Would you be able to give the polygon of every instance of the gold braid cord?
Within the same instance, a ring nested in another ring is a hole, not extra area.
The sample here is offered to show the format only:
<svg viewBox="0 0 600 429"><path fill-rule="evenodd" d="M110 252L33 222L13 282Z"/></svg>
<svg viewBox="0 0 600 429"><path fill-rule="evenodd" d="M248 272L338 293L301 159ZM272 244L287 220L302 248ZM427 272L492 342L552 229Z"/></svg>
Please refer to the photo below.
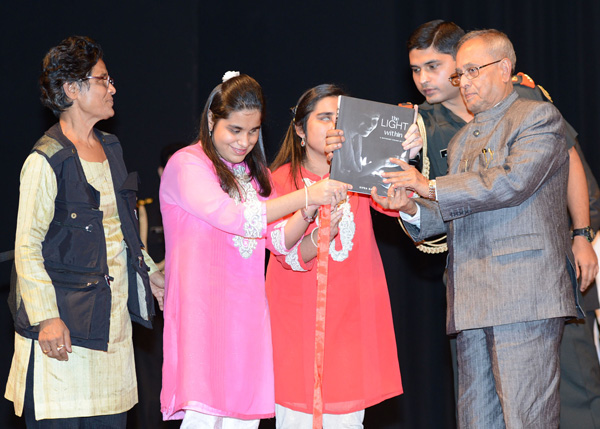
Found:
<svg viewBox="0 0 600 429"><path fill-rule="evenodd" d="M417 249L425 253L432 254L436 254L446 252L448 249L446 239L448 236L444 235L432 240L425 240L416 244ZM422 154L423 156L423 163L422 174L427 178L429 178L430 168L430 161L427 155L427 137L426 130L421 114L418 115L417 123L423 142ZM399 223L405 233L410 236L400 218L398 218Z"/></svg>
<svg viewBox="0 0 600 429"><path fill-rule="evenodd" d="M144 246L144 249L148 250L148 243L147 245L149 228L147 211L145 205L153 203L153 198L147 198L145 199L139 199L137 202L140 234L140 238ZM159 270L164 273L165 259L160 262L154 262Z"/></svg>
<svg viewBox="0 0 600 429"><path fill-rule="evenodd" d="M148 228L149 229L147 212L145 206L146 204L150 204L154 201L151 197L146 199L139 199L137 202L140 236L141 240L145 248L147 248Z"/></svg>

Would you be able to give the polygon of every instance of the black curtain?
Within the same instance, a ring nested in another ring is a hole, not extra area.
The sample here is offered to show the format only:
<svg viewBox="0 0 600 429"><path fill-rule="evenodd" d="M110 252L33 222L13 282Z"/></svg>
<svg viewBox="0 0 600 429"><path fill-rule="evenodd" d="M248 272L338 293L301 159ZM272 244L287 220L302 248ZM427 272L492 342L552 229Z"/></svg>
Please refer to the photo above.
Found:
<svg viewBox="0 0 600 429"><path fill-rule="evenodd" d="M145 2L5 1L0 2L0 84L4 101L0 122L4 155L0 175L2 190L0 252L13 249L20 167L35 142L55 119L40 106L37 84L39 65L45 52L69 34L91 35L103 45L107 67L116 82L115 117L98 126L121 137L128 169L141 172L141 197L153 195L159 183L156 171L161 146L176 141L193 141L197 120L208 94L226 70L238 70L252 75L263 85L268 104L264 126L268 157L273 158L290 120L289 109L305 89L326 81L341 84L354 96L385 102L422 101L411 79L405 43L410 33L421 23L438 18L454 21L467 30L493 27L506 32L516 46L518 71L523 71L548 90L558 108L580 134L581 147L596 176L600 177L600 146L596 143L595 126L599 116L595 100L600 94L598 85L600 30L594 23L600 16L600 3L592 0L582 1L541 0L492 2L451 2L440 0L413 3L388 0L370 3L354 0L335 2L243 2L235 0L213 4L203 1L185 0L168 4L154 0ZM393 220L374 213L375 228L388 280L405 394L367 410L366 428L454 428L454 401L447 339L444 332L445 301L441 275L445 255L426 255L419 253ZM10 363L13 332L5 301L11 262L0 263L0 337L7 351L0 356L0 385L4 385ZM0 427L21 427L13 415L12 404L2 398L0 402Z"/></svg>

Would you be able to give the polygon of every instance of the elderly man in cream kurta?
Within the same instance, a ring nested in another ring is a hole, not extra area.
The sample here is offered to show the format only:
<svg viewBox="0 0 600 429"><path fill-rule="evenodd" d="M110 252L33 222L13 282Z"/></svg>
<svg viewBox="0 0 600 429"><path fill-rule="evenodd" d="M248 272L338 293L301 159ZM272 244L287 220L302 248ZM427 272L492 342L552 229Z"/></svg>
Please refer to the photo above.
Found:
<svg viewBox="0 0 600 429"><path fill-rule="evenodd" d="M457 333L459 382L458 419L460 428L558 428L559 416L559 347L565 318L578 315L573 289L577 286L567 222L567 194L568 159L562 116L551 104L521 99L512 89L511 77L516 59L513 47L506 35L495 30L483 30L466 34L458 44L456 73L460 76L461 92L468 108L476 117L451 139L448 149L449 174L429 182L418 171L399 161L406 171L386 174L390 187L387 198L373 196L382 206L398 209L410 235L416 242L440 233L447 233L449 246L447 298L448 302L447 333ZM406 189L414 191L425 198L407 198Z"/></svg>

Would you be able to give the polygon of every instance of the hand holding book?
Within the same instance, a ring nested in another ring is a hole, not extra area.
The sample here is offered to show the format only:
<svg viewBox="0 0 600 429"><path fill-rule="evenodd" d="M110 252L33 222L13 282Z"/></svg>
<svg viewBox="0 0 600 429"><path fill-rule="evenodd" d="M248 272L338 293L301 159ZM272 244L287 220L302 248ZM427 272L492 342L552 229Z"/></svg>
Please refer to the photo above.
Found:
<svg viewBox="0 0 600 429"><path fill-rule="evenodd" d="M407 161L417 155L423 144L416 122L417 109L340 96L339 99L336 129L327 132L325 150L328 160L331 160L331 178L353 184L353 191L370 195L371 188L375 186L380 196L385 196L390 185L382 180L384 173L399 170L398 166L390 161L391 157ZM333 151L337 151L334 157Z"/></svg>
<svg viewBox="0 0 600 429"><path fill-rule="evenodd" d="M412 123L405 135L405 140L402 144L403 149L410 152L409 153L408 159L414 159L423 147L423 141L417 123ZM418 112L415 108L415 114Z"/></svg>
<svg viewBox="0 0 600 429"><path fill-rule="evenodd" d="M334 151L335 151L341 148L343 143L345 139L343 131L338 129L332 129L327 131L326 135L326 139L325 152L327 157L327 161L330 162L332 161L334 155Z"/></svg>
<svg viewBox="0 0 600 429"><path fill-rule="evenodd" d="M390 161L402 169L401 171L386 172L382 174L383 182L387 184L390 190L399 189L403 189L414 192L427 199L429 192L429 180L422 175L416 168L399 159L391 158Z"/></svg>
<svg viewBox="0 0 600 429"><path fill-rule="evenodd" d="M409 151L408 159L414 159L423 147L423 141L418 127L416 123L413 123L408 129L405 136L406 140L402 144L402 146L405 151ZM334 129L327 131L325 151L327 155L327 161L330 163L336 150L341 148L343 143L345 140L343 131L338 129Z"/></svg>
<svg viewBox="0 0 600 429"><path fill-rule="evenodd" d="M387 191L387 195L385 197L378 195L375 187L372 188L371 195L374 201L384 209L389 210L393 210L409 214L409 215L414 216L417 210L417 206L413 198L411 197L413 193L405 188L399 187L394 187L390 186Z"/></svg>

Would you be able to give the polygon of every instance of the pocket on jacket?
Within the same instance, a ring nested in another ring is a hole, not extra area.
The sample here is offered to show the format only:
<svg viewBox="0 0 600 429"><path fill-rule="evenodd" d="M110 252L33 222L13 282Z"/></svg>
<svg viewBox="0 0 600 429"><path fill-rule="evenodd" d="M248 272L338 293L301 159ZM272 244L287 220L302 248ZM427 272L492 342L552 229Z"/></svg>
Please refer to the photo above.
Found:
<svg viewBox="0 0 600 429"><path fill-rule="evenodd" d="M99 339L104 337L107 329L110 317L110 303L111 299L110 288L101 281L94 283L71 283L53 282L55 288L56 296L60 317L69 329L72 338L89 339Z"/></svg>
<svg viewBox="0 0 600 429"><path fill-rule="evenodd" d="M123 199L130 214L137 232L139 233L139 220L137 210L137 198L138 184L139 180L137 172L132 172L128 174L126 179L121 186L119 190L119 194Z"/></svg>
<svg viewBox="0 0 600 429"><path fill-rule="evenodd" d="M103 256L102 246L105 246L103 238L102 212L83 206L61 204L57 203L55 209L55 215L49 227L43 243L43 255L46 264L70 270L96 272L102 269L99 264Z"/></svg>
<svg viewBox="0 0 600 429"><path fill-rule="evenodd" d="M492 243L492 256L496 257L528 251L541 250L545 248L544 244L543 235L536 233L526 234L506 237L494 240Z"/></svg>

